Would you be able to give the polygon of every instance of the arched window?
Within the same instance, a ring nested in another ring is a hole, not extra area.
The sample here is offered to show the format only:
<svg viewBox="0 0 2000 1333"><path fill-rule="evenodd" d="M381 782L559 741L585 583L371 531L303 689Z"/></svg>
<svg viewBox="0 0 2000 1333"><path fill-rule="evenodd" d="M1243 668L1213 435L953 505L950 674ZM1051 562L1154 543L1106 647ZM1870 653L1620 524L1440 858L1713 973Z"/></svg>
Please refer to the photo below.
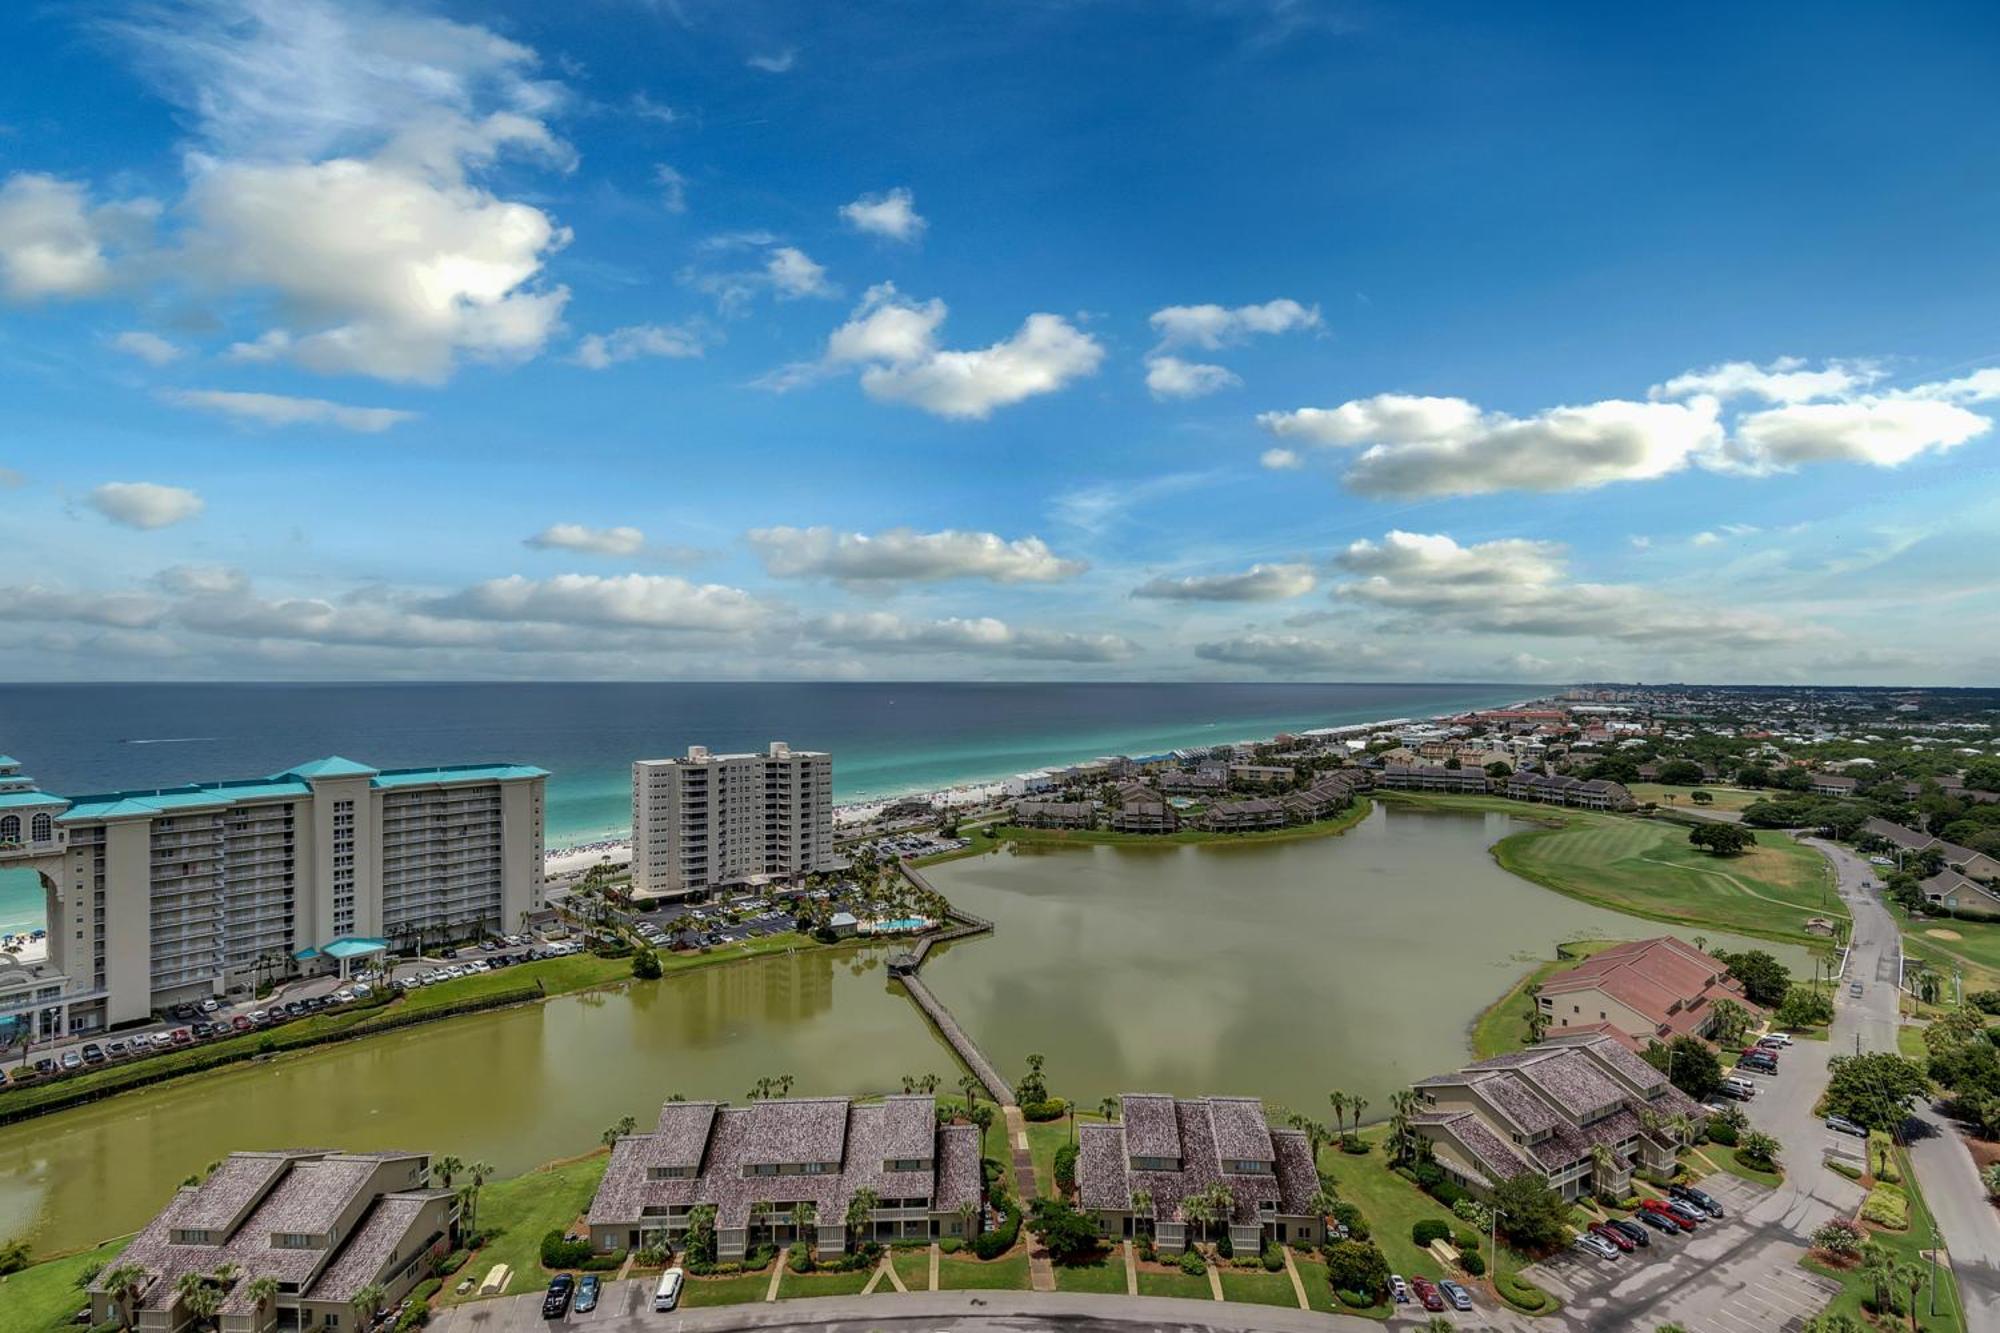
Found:
<svg viewBox="0 0 2000 1333"><path fill-rule="evenodd" d="M47 842L53 838L53 827L51 815L44 813L39 813L33 816L31 824L31 837L34 842Z"/></svg>
<svg viewBox="0 0 2000 1333"><path fill-rule="evenodd" d="M7 815L0 818L0 843L13 842L18 842L20 838L21 827L19 817L15 815Z"/></svg>

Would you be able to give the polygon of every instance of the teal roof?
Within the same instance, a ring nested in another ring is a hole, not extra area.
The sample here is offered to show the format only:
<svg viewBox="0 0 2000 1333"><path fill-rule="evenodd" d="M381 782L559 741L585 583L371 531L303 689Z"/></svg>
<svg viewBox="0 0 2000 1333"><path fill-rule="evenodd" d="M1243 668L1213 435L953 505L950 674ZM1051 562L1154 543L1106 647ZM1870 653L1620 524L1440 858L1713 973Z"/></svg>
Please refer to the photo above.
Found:
<svg viewBox="0 0 2000 1333"><path fill-rule="evenodd" d="M546 778L549 772L533 766L516 764L447 766L418 769L380 771L337 757L329 757L268 778L198 784L169 788L123 791L70 798L72 808L60 818L67 824L230 805L244 802L300 799L312 796L311 778L369 775L371 787L380 788ZM36 793L42 800L59 801L65 799Z"/></svg>
<svg viewBox="0 0 2000 1333"><path fill-rule="evenodd" d="M387 940L375 938L349 937L335 940L318 948L309 947L295 952L294 958L301 961L310 961L323 955L338 960L372 955L388 951Z"/></svg>
<svg viewBox="0 0 2000 1333"><path fill-rule="evenodd" d="M20 762L10 756L0 755L0 768L18 767Z"/></svg>
<svg viewBox="0 0 2000 1333"><path fill-rule="evenodd" d="M373 776L378 770L338 756L329 756L300 765L272 777L277 778L293 777L308 780L340 777Z"/></svg>
<svg viewBox="0 0 2000 1333"><path fill-rule="evenodd" d="M384 770L376 777L371 785L380 788L450 782L494 781L518 780L549 777L548 771L531 765L513 764L465 765L403 770Z"/></svg>
<svg viewBox="0 0 2000 1333"><path fill-rule="evenodd" d="M0 792L0 808L67 804L64 798L36 790Z"/></svg>

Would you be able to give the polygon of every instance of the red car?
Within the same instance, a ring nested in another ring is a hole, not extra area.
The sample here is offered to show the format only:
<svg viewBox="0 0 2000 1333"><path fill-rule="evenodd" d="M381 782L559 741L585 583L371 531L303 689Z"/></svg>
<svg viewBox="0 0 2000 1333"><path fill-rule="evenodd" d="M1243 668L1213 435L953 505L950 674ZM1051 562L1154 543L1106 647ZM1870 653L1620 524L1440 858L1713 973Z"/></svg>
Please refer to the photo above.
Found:
<svg viewBox="0 0 2000 1333"><path fill-rule="evenodd" d="M1641 1205L1644 1210L1662 1215L1677 1223L1684 1230L1691 1232L1697 1229L1697 1222L1662 1201L1655 1199L1646 1199Z"/></svg>
<svg viewBox="0 0 2000 1333"><path fill-rule="evenodd" d="M172 1043L176 1045L187 1045L193 1040L190 1032L187 1028L175 1029L171 1035Z"/></svg>
<svg viewBox="0 0 2000 1333"><path fill-rule="evenodd" d="M1410 1285L1418 1300L1426 1311L1440 1314L1446 1308L1444 1299L1435 1284L1429 1279L1419 1276L1410 1279Z"/></svg>
<svg viewBox="0 0 2000 1333"><path fill-rule="evenodd" d="M1604 1223L1595 1223L1588 1228L1590 1233L1617 1247L1622 1253L1632 1253L1636 1248L1634 1242L1622 1232Z"/></svg>
<svg viewBox="0 0 2000 1333"><path fill-rule="evenodd" d="M252 1025L247 1017L239 1015L230 1020L232 1029L238 1032L250 1031Z"/></svg>

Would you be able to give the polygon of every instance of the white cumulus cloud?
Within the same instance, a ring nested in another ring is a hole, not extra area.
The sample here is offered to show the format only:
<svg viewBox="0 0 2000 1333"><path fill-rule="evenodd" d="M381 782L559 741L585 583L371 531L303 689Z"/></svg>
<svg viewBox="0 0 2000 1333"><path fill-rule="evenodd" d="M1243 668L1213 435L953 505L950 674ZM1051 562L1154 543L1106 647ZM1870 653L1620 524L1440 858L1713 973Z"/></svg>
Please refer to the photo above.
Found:
<svg viewBox="0 0 2000 1333"><path fill-rule="evenodd" d="M854 583L899 581L922 582L975 577L998 583L1051 582L1076 576L1088 568L1083 561L1060 558L1038 537L1009 540L992 533L949 530L929 533L902 528L871 535L820 527L800 528L780 526L750 531L747 538L768 572L777 577L823 577Z"/></svg>
<svg viewBox="0 0 2000 1333"><path fill-rule="evenodd" d="M1017 627L991 617L911 621L886 612L838 612L810 622L808 632L827 645L856 648L909 649L1070 662L1116 662L1130 657L1135 650L1133 643L1115 634L1095 634Z"/></svg>
<svg viewBox="0 0 2000 1333"><path fill-rule="evenodd" d="M169 364L186 355L186 348L149 331L132 330L119 333L109 340L109 345L116 350L126 353L157 367Z"/></svg>
<svg viewBox="0 0 2000 1333"><path fill-rule="evenodd" d="M1156 355L1146 358L1146 384L1153 396L1160 399L1188 399L1207 395L1242 384L1241 378L1224 366L1187 361L1171 355Z"/></svg>
<svg viewBox="0 0 2000 1333"><path fill-rule="evenodd" d="M1133 597L1165 600L1239 602L1283 600L1303 595L1315 588L1316 578L1311 566L1301 563L1259 564L1241 572L1179 578L1159 577L1149 580L1133 591Z"/></svg>
<svg viewBox="0 0 2000 1333"><path fill-rule="evenodd" d="M604 334L589 334L580 339L572 360L588 369L599 370L643 357L676 359L697 358L705 353L704 331L691 324L673 325L645 324L619 328Z"/></svg>
<svg viewBox="0 0 2000 1333"><path fill-rule="evenodd" d="M1795 357L1782 357L1762 367L1747 361L1725 362L1700 371L1688 371L1650 389L1649 398L1680 399L1704 394L1720 398L1751 396L1778 403L1795 403L1830 397L1842 397L1876 383L1885 373L1877 364L1867 361L1828 361L1818 370L1809 369L1807 360Z"/></svg>
<svg viewBox="0 0 2000 1333"><path fill-rule="evenodd" d="M20 172L0 184L0 288L10 300L20 302L89 296L102 292L112 284L117 249L139 243L159 211L157 203L145 199L99 206L90 203L86 186L40 173Z"/></svg>
<svg viewBox="0 0 2000 1333"><path fill-rule="evenodd" d="M87 497L89 505L112 522L143 530L158 529L192 519L202 512L205 502L193 490L147 482L112 482L95 487Z"/></svg>
<svg viewBox="0 0 2000 1333"><path fill-rule="evenodd" d="M1357 640L1339 641L1299 635L1256 631L1226 639L1201 643L1194 648L1197 658L1235 666L1249 666L1275 674L1289 675L1377 669L1394 658L1379 645ZM1396 664L1404 670L1413 670L1421 664L1405 658Z"/></svg>
<svg viewBox="0 0 2000 1333"><path fill-rule="evenodd" d="M1194 346L1213 351L1258 334L1277 334L1315 327L1321 323L1319 309L1285 297L1259 304L1227 308L1214 303L1167 307L1154 312L1149 318L1164 347Z"/></svg>
<svg viewBox="0 0 2000 1333"><path fill-rule="evenodd" d="M1793 404L1752 413L1738 422L1726 454L1727 464L1754 473L1784 470L1811 463L1848 462L1893 468L1926 453L1947 451L1991 431L1990 419L1952 402L1910 397L1870 398L1849 402Z"/></svg>
<svg viewBox="0 0 2000 1333"><path fill-rule="evenodd" d="M746 591L723 585L694 583L676 576L629 574L610 577L567 574L536 581L518 575L490 580L427 604L425 611L435 616L590 626L616 626L708 632L742 631L760 626L770 619L771 610Z"/></svg>
<svg viewBox="0 0 2000 1333"><path fill-rule="evenodd" d="M568 550L609 556L630 556L638 554L646 548L645 532L633 526L616 526L608 528L596 528L570 523L557 523L526 539L525 544L532 548L548 550Z"/></svg>
<svg viewBox="0 0 2000 1333"><path fill-rule="evenodd" d="M865 194L840 208L840 216L856 230L899 242L908 243L919 239L928 225L926 220L914 210L914 195L908 188L898 187L881 194Z"/></svg>

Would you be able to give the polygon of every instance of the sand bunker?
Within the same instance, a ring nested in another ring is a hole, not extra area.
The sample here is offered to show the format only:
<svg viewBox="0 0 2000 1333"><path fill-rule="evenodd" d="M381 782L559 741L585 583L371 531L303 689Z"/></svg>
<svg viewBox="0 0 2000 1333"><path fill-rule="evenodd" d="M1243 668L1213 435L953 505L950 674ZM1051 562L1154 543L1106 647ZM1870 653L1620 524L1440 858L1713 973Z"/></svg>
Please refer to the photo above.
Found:
<svg viewBox="0 0 2000 1333"><path fill-rule="evenodd" d="M1964 939L1962 934L1954 930L1939 928L1931 928L1924 932L1926 936L1945 941L1956 941Z"/></svg>

